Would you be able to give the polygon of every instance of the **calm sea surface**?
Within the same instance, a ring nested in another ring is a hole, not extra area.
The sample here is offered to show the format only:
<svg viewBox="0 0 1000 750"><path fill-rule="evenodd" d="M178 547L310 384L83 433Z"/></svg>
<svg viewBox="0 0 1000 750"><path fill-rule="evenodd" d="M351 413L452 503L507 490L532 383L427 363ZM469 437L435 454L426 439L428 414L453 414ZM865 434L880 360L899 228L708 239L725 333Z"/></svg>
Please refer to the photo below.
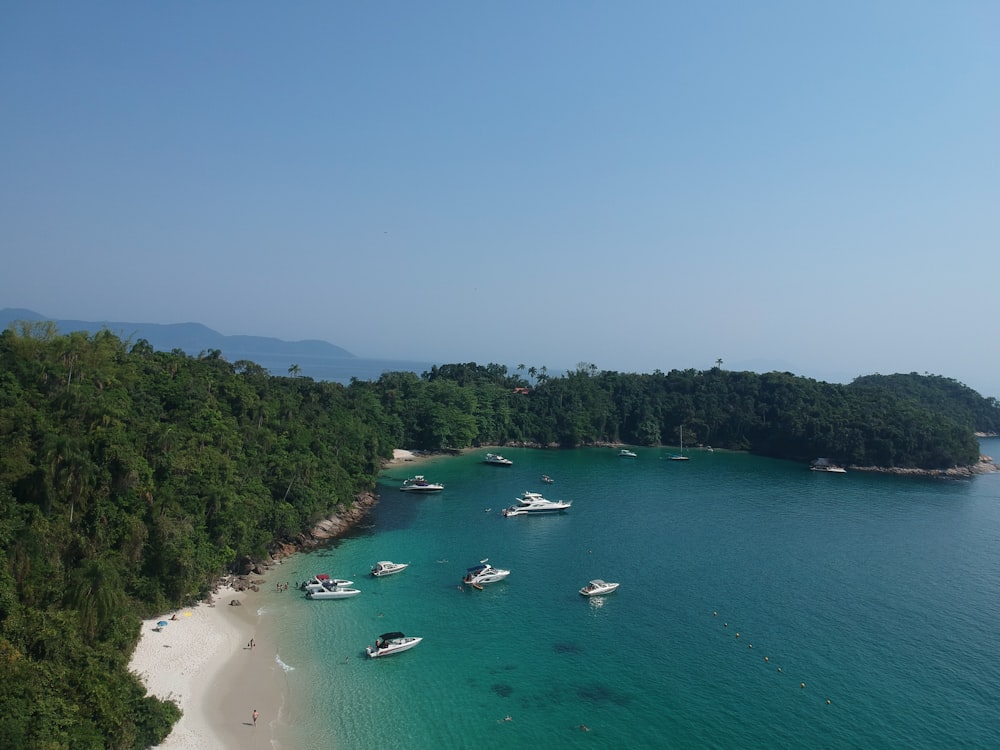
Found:
<svg viewBox="0 0 1000 750"><path fill-rule="evenodd" d="M295 556L269 577L296 583L318 572L353 579L364 592L351 600L309 601L299 592L263 591L261 634L276 641L290 692L282 713L282 748L659 748L1000 748L1000 474L956 481L810 472L800 465L732 453L693 451L687 463L664 460L667 451L638 448L638 459L622 459L610 448L567 451L505 450L513 468L481 464L482 452L391 469L382 476L382 498L368 528L322 552ZM504 518L499 511L528 489L573 502L570 512L557 516ZM363 650L379 633L397 630L426 639L410 652L384 659L366 660ZM479 591L458 585L465 569L483 559L512 571L508 579ZM396 491L403 479L415 472L446 484L443 494L421 497ZM576 592L593 577L622 582L617 593L587 600ZM367 574L376 560L411 563L400 575L376 580ZM1000 440L982 440L983 451L1000 459ZM557 479L554 485L540 484L543 472Z"/></svg>
<svg viewBox="0 0 1000 750"><path fill-rule="evenodd" d="M353 377L363 381L377 381L385 372L413 372L419 375L430 370L437 363L402 360L392 360L353 358L307 357L303 356L285 357L264 354L242 353L238 357L252 361L268 370L274 376L287 376L290 367L295 363L300 367L299 375L319 381L332 381L347 385Z"/></svg>

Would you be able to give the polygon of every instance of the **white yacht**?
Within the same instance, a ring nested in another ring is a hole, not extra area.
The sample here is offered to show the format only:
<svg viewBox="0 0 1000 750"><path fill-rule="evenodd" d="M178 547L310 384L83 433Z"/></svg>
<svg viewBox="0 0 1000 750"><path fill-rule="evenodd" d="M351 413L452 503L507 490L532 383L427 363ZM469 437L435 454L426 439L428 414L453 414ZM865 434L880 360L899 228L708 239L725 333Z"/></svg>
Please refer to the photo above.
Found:
<svg viewBox="0 0 1000 750"><path fill-rule="evenodd" d="M371 570L372 575L376 577L382 577L398 573L405 569L410 564L406 563L397 563L390 561L379 561Z"/></svg>
<svg viewBox="0 0 1000 750"><path fill-rule="evenodd" d="M504 516L530 515L562 512L571 507L573 501L556 501L548 500L539 493L527 491L517 498L515 503L502 511Z"/></svg>
<svg viewBox="0 0 1000 750"><path fill-rule="evenodd" d="M817 458L811 465L810 470L813 471L831 473L846 473L846 469L830 462L827 458Z"/></svg>
<svg viewBox="0 0 1000 750"><path fill-rule="evenodd" d="M406 636L401 632L391 632L380 635L376 640L374 646L366 646L366 654L371 658L376 658L390 655L411 649L422 641L422 637Z"/></svg>
<svg viewBox="0 0 1000 750"><path fill-rule="evenodd" d="M495 568L488 563L488 559L484 559L478 565L468 568L466 574L463 578L463 582L471 585L475 588L482 590L483 585L500 581L511 575L509 570Z"/></svg>
<svg viewBox="0 0 1000 750"><path fill-rule="evenodd" d="M619 456L622 457L633 458L637 458L637 453L634 452L628 449L622 449L620 451Z"/></svg>
<svg viewBox="0 0 1000 750"><path fill-rule="evenodd" d="M352 597L361 593L360 589L330 585L321 589L307 592L306 597L310 599L340 599Z"/></svg>
<svg viewBox="0 0 1000 750"><path fill-rule="evenodd" d="M511 466L513 462L499 454L487 453L484 459L484 463L501 466Z"/></svg>
<svg viewBox="0 0 1000 750"><path fill-rule="evenodd" d="M436 492L444 490L444 485L430 482L422 475L417 475L412 478L405 479L399 491L422 492Z"/></svg>
<svg viewBox="0 0 1000 750"><path fill-rule="evenodd" d="M618 588L620 584L616 582L606 582L600 579L595 579L590 581L587 585L580 589L579 593L584 596L594 596L612 593Z"/></svg>

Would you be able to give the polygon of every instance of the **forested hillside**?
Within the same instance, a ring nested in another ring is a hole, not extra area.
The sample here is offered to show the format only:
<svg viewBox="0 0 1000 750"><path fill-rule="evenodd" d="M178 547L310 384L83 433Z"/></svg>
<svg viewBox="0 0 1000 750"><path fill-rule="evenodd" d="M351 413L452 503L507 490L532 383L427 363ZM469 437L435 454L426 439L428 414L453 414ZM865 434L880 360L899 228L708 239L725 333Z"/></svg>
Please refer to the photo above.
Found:
<svg viewBox="0 0 1000 750"><path fill-rule="evenodd" d="M977 432L989 434L1000 434L1000 404L995 397L985 398L974 390L955 380L936 375L911 374L871 375L856 378L851 385L855 388L880 389L897 396L918 402L929 408L949 414L963 422L972 424Z"/></svg>
<svg viewBox="0 0 1000 750"><path fill-rule="evenodd" d="M22 323L0 334L0 661L4 667L0 687L0 748L142 748L162 740L178 714L176 706L146 696L126 667L140 628L138 619L202 597L217 577L267 553L271 542L290 538L374 487L380 468L394 447L437 449L516 443L569 447L615 441L646 445L675 444L681 426L687 441L805 461L822 455L844 464L937 468L974 464L979 450L972 431L997 431L999 405L945 378L912 376L863 379L845 387L778 373L727 372L722 369L623 374L585 365L556 378L541 369L469 363L436 367L422 376L399 372L347 386L295 377L271 377L254 362L226 362L217 350L199 356L155 351L144 339L129 345L107 331L59 336L51 323Z"/></svg>
<svg viewBox="0 0 1000 750"><path fill-rule="evenodd" d="M212 352L200 358L154 351L142 340L129 349L111 333L56 335L48 324L40 324L18 333L9 330L0 335L0 497L0 657L4 673L0 685L0 748L142 748L161 740L177 716L176 706L149 697L125 668L139 633L139 618L203 596L214 579L246 557L262 558L273 538L290 537L361 492L372 490L382 461L399 437L382 426L378 401L362 390L302 379L270 377L253 363L228 364Z"/></svg>
<svg viewBox="0 0 1000 750"><path fill-rule="evenodd" d="M931 376L899 376L919 380L909 388L876 386L863 380L849 386L825 383L784 373L731 372L720 369L623 374L583 364L564 376L550 379L543 368L510 373L505 366L466 364L435 367L422 378L410 373L392 373L367 386L378 395L386 411L400 421L407 444L430 449L513 442L569 447L600 442L620 442L643 445L677 445L682 426L687 444L699 443L802 461L822 457L852 465L931 469L973 465L979 457L975 431L995 431L1000 421L1000 408L994 399L986 399L952 380Z"/></svg>

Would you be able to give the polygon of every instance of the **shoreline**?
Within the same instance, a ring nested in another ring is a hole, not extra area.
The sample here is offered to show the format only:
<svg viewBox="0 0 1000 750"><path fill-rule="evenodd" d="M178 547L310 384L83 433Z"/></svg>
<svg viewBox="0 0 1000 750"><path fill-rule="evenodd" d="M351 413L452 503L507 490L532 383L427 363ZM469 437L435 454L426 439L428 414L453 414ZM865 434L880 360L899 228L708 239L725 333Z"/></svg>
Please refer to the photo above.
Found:
<svg viewBox="0 0 1000 750"><path fill-rule="evenodd" d="M220 665L201 688L199 724L203 727L211 727L219 747L233 750L281 747L277 739L282 726L282 714L288 694L285 672L278 658L276 640L268 628L259 592L249 590L242 593L242 606L225 608L235 610L231 618L239 623L241 637L234 648L220 657ZM262 591L272 584L275 571L272 567L261 586ZM260 714L254 728L252 715L255 710ZM247 648L251 638L254 646Z"/></svg>
<svg viewBox="0 0 1000 750"><path fill-rule="evenodd" d="M272 747L274 717L262 711L262 721L258 721L254 743L248 744L243 721L253 730L252 707L237 712L234 701L243 698L229 689L238 678L242 686L252 688L246 699L276 704L279 691L272 684L264 658L247 659L266 652L247 647L256 630L258 617L256 608L244 601L254 592L223 587L210 599L142 622L140 638L130 660L129 669L140 678L150 695L177 702L183 714L157 750L212 750L216 748ZM253 675L243 675L246 664L252 664ZM167 621L167 626L157 627L158 621ZM229 604L234 600L242 602L240 606Z"/></svg>
<svg viewBox="0 0 1000 750"><path fill-rule="evenodd" d="M276 639L269 635L261 599L261 591L275 583L282 560L319 544L294 549L286 548L268 563L264 573L255 578L257 587L238 590L224 581L208 599L141 622L140 637L129 661L129 670L138 676L148 694L177 703L183 713L167 737L152 750L236 750L281 747L275 734L281 732L282 712L289 693L286 674L275 647ZM422 464L436 456L398 448L384 468ZM350 521L338 525L329 539L349 529ZM255 709L260 713L254 728L252 713ZM157 624L161 620L168 623L161 628ZM247 647L252 638L255 646Z"/></svg>

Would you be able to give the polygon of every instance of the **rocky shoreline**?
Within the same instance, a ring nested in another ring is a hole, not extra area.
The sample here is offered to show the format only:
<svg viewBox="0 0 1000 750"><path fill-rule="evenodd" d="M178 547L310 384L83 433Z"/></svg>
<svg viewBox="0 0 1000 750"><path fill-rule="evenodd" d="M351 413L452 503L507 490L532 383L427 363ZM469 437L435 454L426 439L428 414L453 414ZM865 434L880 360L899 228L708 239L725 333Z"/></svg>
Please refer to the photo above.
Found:
<svg viewBox="0 0 1000 750"><path fill-rule="evenodd" d="M268 558L263 560L245 559L240 567L243 572L226 575L219 579L212 588L213 593L227 587L240 591L258 591L263 581L259 577L286 558L296 553L316 549L345 534L363 521L378 502L378 496L373 493L364 493L355 497L351 507L341 508L329 516L318 521L311 529L296 536L293 540L277 541L272 544ZM230 604L239 605L239 600L233 600ZM211 594L207 602L213 601Z"/></svg>
<svg viewBox="0 0 1000 750"><path fill-rule="evenodd" d="M951 479L965 479L1000 471L1000 467L989 456L981 456L979 463L970 466L954 467L947 469L926 469L891 467L872 467L850 466L846 467L852 471L889 474L904 476L918 476Z"/></svg>

